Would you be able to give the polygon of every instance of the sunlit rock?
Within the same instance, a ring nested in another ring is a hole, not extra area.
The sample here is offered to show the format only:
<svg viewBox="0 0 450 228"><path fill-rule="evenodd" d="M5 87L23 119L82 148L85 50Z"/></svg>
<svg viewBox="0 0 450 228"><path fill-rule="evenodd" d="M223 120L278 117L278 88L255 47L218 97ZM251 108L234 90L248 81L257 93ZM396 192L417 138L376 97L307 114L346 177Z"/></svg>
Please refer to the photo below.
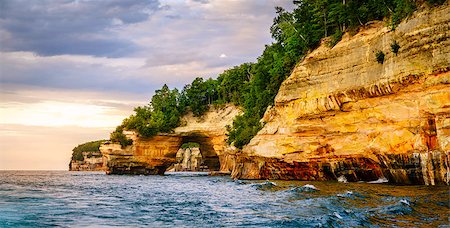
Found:
<svg viewBox="0 0 450 228"><path fill-rule="evenodd" d="M181 145L188 142L194 142L200 145L199 151L195 150L191 152L189 149L189 154L196 154L201 153L202 165L206 166L209 171L214 171L225 170L230 171L232 168L229 162L224 163L220 162L227 159L224 150L228 147L226 144L226 130L225 126L231 124L234 117L241 112L236 106L229 105L222 108L212 109L207 112L201 117L196 117L189 113L182 117L181 123L185 123L181 126L175 129L173 134L162 134L149 138L136 137L134 133L127 133L127 138L135 137L132 145L122 148L119 144L109 143L103 144L100 149L104 157L106 172L110 174L143 174L147 175L158 174L163 174L167 168L183 159L182 166L180 169L199 165L198 162L193 162L191 155L187 156L185 152L179 150Z"/></svg>
<svg viewBox="0 0 450 228"><path fill-rule="evenodd" d="M305 57L304 61L297 65L290 76L283 83L276 97L274 106L267 110L264 117L265 126L243 150L242 156L237 157L237 163L232 175L236 178L247 179L288 179L311 180L335 180L342 175L349 181L374 181L384 177L392 183L403 184L448 184L450 177L449 165L450 157L450 32L450 7L445 4L430 10L418 11L410 18L403 22L393 31L382 22L370 24L353 36L346 34L340 42L332 48L323 45ZM386 54L384 64L377 63L375 54L379 49ZM389 47L395 40L400 46L398 54L394 54Z"/></svg>

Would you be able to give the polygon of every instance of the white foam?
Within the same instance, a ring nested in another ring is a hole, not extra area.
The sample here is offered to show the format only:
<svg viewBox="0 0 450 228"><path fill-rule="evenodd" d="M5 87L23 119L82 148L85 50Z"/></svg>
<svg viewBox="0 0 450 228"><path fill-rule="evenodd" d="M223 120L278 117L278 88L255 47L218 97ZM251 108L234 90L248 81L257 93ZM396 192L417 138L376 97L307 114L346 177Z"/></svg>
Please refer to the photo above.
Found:
<svg viewBox="0 0 450 228"><path fill-rule="evenodd" d="M343 217L336 212L332 213L335 214L333 215L339 219L343 219Z"/></svg>
<svg viewBox="0 0 450 228"><path fill-rule="evenodd" d="M377 180L368 182L366 183L376 184L383 183L387 183L388 181L388 179L384 177L382 177Z"/></svg>
<svg viewBox="0 0 450 228"><path fill-rule="evenodd" d="M401 202L400 203L410 206L410 204L408 200L404 199L403 199L399 201Z"/></svg>
<svg viewBox="0 0 450 228"><path fill-rule="evenodd" d="M315 186L310 184L307 184L302 187L306 188L313 189L315 190L318 190Z"/></svg>
<svg viewBox="0 0 450 228"><path fill-rule="evenodd" d="M346 193L344 194L337 194L338 197L347 197L353 194L353 192L351 191L346 191Z"/></svg>

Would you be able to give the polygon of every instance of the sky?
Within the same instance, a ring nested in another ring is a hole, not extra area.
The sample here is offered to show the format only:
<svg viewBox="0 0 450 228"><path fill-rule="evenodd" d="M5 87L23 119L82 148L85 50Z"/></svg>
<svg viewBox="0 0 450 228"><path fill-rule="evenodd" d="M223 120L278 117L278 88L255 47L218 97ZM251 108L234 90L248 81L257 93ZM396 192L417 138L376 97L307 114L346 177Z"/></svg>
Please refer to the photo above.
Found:
<svg viewBox="0 0 450 228"><path fill-rule="evenodd" d="M0 170L67 170L72 150L76 145L89 141L108 138L111 131L133 112L133 107L147 105L155 90L166 84L171 88L181 88L196 77L214 78L224 70L245 62L254 62L266 45L272 42L269 30L275 15L275 6L281 6L289 10L293 8L292 0L98 0L94 1L84 0L0 0Z"/></svg>

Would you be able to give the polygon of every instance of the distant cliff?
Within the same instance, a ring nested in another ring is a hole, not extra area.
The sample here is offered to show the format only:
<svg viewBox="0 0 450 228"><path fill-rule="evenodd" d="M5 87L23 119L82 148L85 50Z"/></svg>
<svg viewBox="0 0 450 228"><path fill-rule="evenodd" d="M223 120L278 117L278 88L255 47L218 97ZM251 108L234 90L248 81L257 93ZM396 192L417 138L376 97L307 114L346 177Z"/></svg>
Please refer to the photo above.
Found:
<svg viewBox="0 0 450 228"><path fill-rule="evenodd" d="M354 36L345 35L342 40L333 48L323 45L314 51L298 64L288 79L284 81L276 97L274 106L267 110L263 120L266 124L244 149L233 172L233 177L247 179L289 179L312 180L334 180L342 176L350 181L375 180L385 176L391 183L406 184L449 184L450 132L450 11L448 3L430 10L424 10L414 13L413 17L403 22L393 31L380 22L368 25ZM382 54L383 58L377 59Z"/></svg>
<svg viewBox="0 0 450 228"><path fill-rule="evenodd" d="M73 151L71 160L69 164L69 171L100 171L105 170L104 167L103 156L99 149L100 145L106 141L104 140L97 141L89 142L81 144L74 148Z"/></svg>

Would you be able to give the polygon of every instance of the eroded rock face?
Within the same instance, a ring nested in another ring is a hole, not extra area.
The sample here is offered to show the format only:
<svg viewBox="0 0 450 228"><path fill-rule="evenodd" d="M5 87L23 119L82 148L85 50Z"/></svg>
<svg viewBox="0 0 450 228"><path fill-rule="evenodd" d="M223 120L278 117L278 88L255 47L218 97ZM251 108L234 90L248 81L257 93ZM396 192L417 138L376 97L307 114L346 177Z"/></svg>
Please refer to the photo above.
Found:
<svg viewBox="0 0 450 228"><path fill-rule="evenodd" d="M148 139L138 137L132 132L125 132L128 138L134 137L133 144L125 148L121 148L120 144L107 143L103 144L100 149L104 157L106 172L109 174L144 174L148 175L157 174L163 174L167 168L176 162L176 154L182 144L188 142L195 142L199 144L202 157L203 164L207 166L209 170L232 169L225 166L221 166L221 162L224 158L224 151L226 147L226 131L225 126L232 123L233 118L240 113L239 109L230 105L223 108L217 109L212 109L199 118L195 117L190 113L182 118L182 126L176 128L172 134L161 134Z"/></svg>
<svg viewBox="0 0 450 228"><path fill-rule="evenodd" d="M71 160L69 167L69 171L102 171L106 169L103 165L103 158L101 152L97 151L93 151L95 152L82 152L83 157L83 161L73 160Z"/></svg>
<svg viewBox="0 0 450 228"><path fill-rule="evenodd" d="M176 162L173 166L173 171L208 171L208 167L204 165L203 158L199 148L193 147L194 148L179 149L176 155Z"/></svg>
<svg viewBox="0 0 450 228"><path fill-rule="evenodd" d="M322 46L306 57L304 61L297 66L289 78L283 82L275 101L275 105L268 110L264 116L265 126L243 151L233 172L233 177L247 179L289 179L312 180L334 180L343 175L350 181L368 181L386 177L390 182L400 184L448 184L450 177L449 165L450 137L450 7L445 3L442 7L416 13L411 19L400 24L395 31L391 31L380 23L375 23L352 37L347 35L333 48ZM381 64L375 60L375 54L379 49L386 54L385 63ZM392 53L390 46L395 39L401 47L397 54Z"/></svg>

